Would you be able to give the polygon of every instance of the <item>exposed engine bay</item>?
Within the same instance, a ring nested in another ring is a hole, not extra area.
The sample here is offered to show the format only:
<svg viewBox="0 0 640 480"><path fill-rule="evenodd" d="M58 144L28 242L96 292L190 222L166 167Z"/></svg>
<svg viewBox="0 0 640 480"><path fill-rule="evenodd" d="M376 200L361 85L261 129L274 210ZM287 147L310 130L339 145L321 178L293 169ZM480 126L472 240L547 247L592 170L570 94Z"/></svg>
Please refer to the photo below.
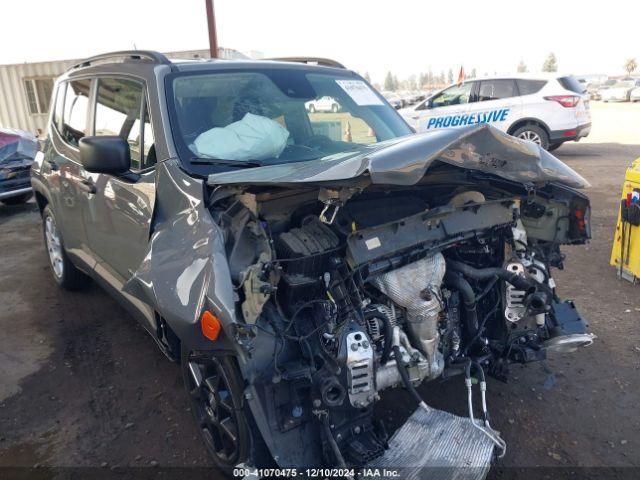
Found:
<svg viewBox="0 0 640 480"><path fill-rule="evenodd" d="M551 183L540 189L489 176L471 182L463 171L445 167L414 185L275 188L220 187L210 194L211 215L226 233L225 246L243 325L236 329L235 340L245 347L247 375L259 397L262 412L256 422L268 444L286 445L276 455L279 465L309 465L320 457L327 466L362 466L384 454L389 436L383 422L374 415L374 406L386 390L404 386L420 405L421 401L414 387L433 380L461 376L466 381L472 418L472 374L480 380L485 422L480 426L501 453L505 443L490 426L486 414L484 373L506 382L510 364L543 360L549 351L570 351L593 341L573 303L559 299L551 268L564 268L560 244L583 244L589 237L589 199L570 188Z"/></svg>

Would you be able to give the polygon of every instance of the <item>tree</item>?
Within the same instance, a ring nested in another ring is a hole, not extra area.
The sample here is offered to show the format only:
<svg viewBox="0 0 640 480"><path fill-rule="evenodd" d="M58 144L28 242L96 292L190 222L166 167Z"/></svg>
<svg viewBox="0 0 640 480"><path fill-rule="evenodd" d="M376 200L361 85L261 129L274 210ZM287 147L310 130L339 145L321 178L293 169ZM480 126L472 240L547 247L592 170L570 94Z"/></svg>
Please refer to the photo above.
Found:
<svg viewBox="0 0 640 480"><path fill-rule="evenodd" d="M517 71L518 73L522 73L527 72L527 67L523 60L521 59L517 67Z"/></svg>
<svg viewBox="0 0 640 480"><path fill-rule="evenodd" d="M468 78L473 79L477 77L476 68L472 68L472 69L468 77Z"/></svg>
<svg viewBox="0 0 640 480"><path fill-rule="evenodd" d="M393 77L393 91L398 90L399 86L398 78L395 74Z"/></svg>
<svg viewBox="0 0 640 480"><path fill-rule="evenodd" d="M413 91L417 89L417 83L416 76L417 75L413 74L407 78L406 86L408 90Z"/></svg>
<svg viewBox="0 0 640 480"><path fill-rule="evenodd" d="M545 72L555 72L558 70L557 61L555 55L552 51L547 57L544 62L542 67L542 71Z"/></svg>
<svg viewBox="0 0 640 480"><path fill-rule="evenodd" d="M447 77L448 81L449 84L453 83L454 79L454 75L452 70L451 67L448 71Z"/></svg>
<svg viewBox="0 0 640 480"><path fill-rule="evenodd" d="M418 86L417 84L418 89L422 89L427 83L427 76L425 73L421 72L418 77Z"/></svg>
<svg viewBox="0 0 640 480"><path fill-rule="evenodd" d="M629 76L639 67L635 58L630 58L625 62L624 67L627 72Z"/></svg>
<svg viewBox="0 0 640 480"><path fill-rule="evenodd" d="M371 83L371 79L369 73L370 72L365 72L364 77L365 80L369 83Z"/></svg>
<svg viewBox="0 0 640 480"><path fill-rule="evenodd" d="M384 89L387 91L391 91L395 90L395 88L394 77L390 71L388 71L384 81Z"/></svg>

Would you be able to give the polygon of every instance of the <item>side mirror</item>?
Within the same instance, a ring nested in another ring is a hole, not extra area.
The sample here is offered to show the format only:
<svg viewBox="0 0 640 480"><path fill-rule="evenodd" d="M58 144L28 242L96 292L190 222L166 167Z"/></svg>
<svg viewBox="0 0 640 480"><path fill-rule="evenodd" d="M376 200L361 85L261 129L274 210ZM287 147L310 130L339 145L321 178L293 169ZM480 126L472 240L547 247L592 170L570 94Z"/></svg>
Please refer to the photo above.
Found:
<svg viewBox="0 0 640 480"><path fill-rule="evenodd" d="M127 142L122 138L118 136L87 136L80 139L79 143L80 155L80 161L87 171L93 173L103 173L117 175L122 174L130 170L131 163L130 150Z"/></svg>

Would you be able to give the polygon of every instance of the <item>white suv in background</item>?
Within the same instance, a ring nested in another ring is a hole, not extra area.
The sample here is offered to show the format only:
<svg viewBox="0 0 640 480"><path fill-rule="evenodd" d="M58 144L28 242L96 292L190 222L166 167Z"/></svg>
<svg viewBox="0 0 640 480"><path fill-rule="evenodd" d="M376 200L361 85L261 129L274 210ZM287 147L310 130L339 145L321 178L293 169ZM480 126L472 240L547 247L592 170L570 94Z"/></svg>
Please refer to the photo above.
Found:
<svg viewBox="0 0 640 480"><path fill-rule="evenodd" d="M438 92L415 106L400 110L401 114L418 133L473 124L488 123L516 137L532 141L549 150L554 150L567 141L577 141L589 134L591 126L588 97L584 88L575 77L544 74L538 75L520 74L520 75L467 80L461 84L451 86Z"/></svg>
<svg viewBox="0 0 640 480"><path fill-rule="evenodd" d="M337 100L330 96L322 96L322 97L306 102L305 106L308 112L312 113L317 112L331 112L336 113L340 111L341 107Z"/></svg>

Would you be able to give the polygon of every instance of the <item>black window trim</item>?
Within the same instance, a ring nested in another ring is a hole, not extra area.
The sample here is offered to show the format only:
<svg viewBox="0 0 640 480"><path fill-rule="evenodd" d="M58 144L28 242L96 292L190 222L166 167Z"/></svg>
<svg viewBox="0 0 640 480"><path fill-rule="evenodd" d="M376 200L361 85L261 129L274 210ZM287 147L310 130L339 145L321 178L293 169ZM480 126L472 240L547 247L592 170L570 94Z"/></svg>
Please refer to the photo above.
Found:
<svg viewBox="0 0 640 480"><path fill-rule="evenodd" d="M58 134L61 134L61 126L63 119L64 109L66 97L67 86L67 81L61 81L57 83L55 93L53 100L51 111L51 119L50 123L54 128ZM58 97L60 94L63 88L62 105L62 111L60 114L58 123L56 123L56 115L58 103Z"/></svg>
<svg viewBox="0 0 640 480"><path fill-rule="evenodd" d="M60 131L57 127L56 132L60 138L60 140L64 146L70 149L78 156L79 154L79 147L69 143L65 140L61 130L64 123L64 109L66 105L66 95L68 91L68 84L74 81L90 80L88 100L87 113L85 117L85 131L90 131L89 128L90 125L89 120L91 113L90 109L92 94L95 84L93 76L88 75L69 78L60 81L60 85L65 84L65 97L63 103L63 111L61 117ZM75 158L71 158L75 163L79 163ZM64 154L65 158L69 158L70 157ZM54 116L50 117L54 120Z"/></svg>

